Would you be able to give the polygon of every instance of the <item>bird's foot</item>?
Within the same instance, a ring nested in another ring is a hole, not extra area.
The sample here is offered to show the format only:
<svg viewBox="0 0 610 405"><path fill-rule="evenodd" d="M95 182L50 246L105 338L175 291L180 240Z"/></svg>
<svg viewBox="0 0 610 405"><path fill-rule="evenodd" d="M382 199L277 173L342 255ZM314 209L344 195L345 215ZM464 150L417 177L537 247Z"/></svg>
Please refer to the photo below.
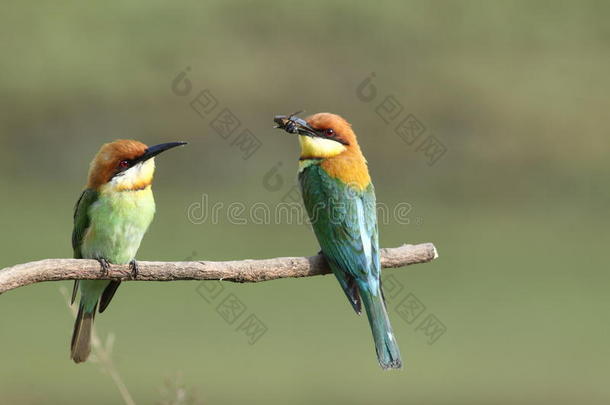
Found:
<svg viewBox="0 0 610 405"><path fill-rule="evenodd" d="M131 275L132 279L138 278L137 277L139 273L139 266L136 260L134 259L129 263L131 271Z"/></svg>
<svg viewBox="0 0 610 405"><path fill-rule="evenodd" d="M101 269L101 273L103 276L107 276L109 273L110 264L109 263L105 258L97 258L99 259L95 259L100 263Z"/></svg>

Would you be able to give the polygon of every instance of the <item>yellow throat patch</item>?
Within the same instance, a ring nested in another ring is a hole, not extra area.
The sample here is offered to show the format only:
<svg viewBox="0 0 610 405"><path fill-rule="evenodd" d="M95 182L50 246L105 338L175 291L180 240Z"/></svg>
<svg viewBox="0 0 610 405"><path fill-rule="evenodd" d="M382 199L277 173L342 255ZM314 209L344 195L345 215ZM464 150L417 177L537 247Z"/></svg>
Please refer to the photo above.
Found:
<svg viewBox="0 0 610 405"><path fill-rule="evenodd" d="M333 157L338 155L348 149L343 144L329 139L299 135L299 141L301 148L301 159L313 159L320 158L320 159Z"/></svg>

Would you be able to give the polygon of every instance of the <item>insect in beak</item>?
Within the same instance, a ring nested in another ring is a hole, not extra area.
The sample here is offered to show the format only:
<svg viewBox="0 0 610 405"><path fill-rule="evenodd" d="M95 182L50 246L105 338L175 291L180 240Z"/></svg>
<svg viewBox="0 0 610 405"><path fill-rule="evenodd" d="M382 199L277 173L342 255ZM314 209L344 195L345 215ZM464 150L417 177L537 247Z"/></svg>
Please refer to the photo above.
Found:
<svg viewBox="0 0 610 405"><path fill-rule="evenodd" d="M278 115L274 117L274 121L277 125L274 127L277 128L282 129L291 134L296 134L314 137L320 135L319 132L309 125L309 123L296 115L304 111L299 111L289 115Z"/></svg>

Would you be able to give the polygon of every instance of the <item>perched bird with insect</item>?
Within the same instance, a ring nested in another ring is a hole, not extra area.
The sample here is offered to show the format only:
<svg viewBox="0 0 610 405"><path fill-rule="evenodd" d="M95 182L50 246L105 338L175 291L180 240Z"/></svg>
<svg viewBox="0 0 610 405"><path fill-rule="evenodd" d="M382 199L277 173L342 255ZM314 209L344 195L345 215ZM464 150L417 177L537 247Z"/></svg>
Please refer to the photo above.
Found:
<svg viewBox="0 0 610 405"><path fill-rule="evenodd" d="M119 140L103 145L91 163L86 187L75 205L72 239L74 258L85 258L98 260L103 273L108 274L109 264L130 264L133 277L137 276L138 269L135 255L155 213L155 204L151 187L155 168L154 157L167 150L187 143L184 142L172 142L149 147L140 142L132 140ZM73 284L72 303L80 289L80 302L71 342L71 357L76 364L85 361L90 353L91 330L96 311L102 312L106 309L120 284L118 280L78 280Z"/></svg>
<svg viewBox="0 0 610 405"><path fill-rule="evenodd" d="M356 313L360 314L364 304L373 336L378 360L383 369L397 369L402 367L400 352L389 320L381 287L380 275L381 271L375 193L368 170L367 163L362 153L351 125L340 116L329 113L317 113L303 120L295 114L274 117L276 127L298 136L301 148L298 177L304 203L323 254Z"/></svg>

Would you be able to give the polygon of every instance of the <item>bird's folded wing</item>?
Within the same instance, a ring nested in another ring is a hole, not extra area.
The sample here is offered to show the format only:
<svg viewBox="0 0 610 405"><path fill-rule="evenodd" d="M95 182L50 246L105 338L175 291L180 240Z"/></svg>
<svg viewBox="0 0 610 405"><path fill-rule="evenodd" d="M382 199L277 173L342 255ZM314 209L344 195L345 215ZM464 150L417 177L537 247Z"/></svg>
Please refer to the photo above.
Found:
<svg viewBox="0 0 610 405"><path fill-rule="evenodd" d="M344 271L357 280L366 281L372 276L378 279L380 266L376 215L375 196L372 184L362 191L354 189L338 180L327 175L321 167L312 165L303 171L299 176L305 205L311 220L314 231L324 254Z"/></svg>

